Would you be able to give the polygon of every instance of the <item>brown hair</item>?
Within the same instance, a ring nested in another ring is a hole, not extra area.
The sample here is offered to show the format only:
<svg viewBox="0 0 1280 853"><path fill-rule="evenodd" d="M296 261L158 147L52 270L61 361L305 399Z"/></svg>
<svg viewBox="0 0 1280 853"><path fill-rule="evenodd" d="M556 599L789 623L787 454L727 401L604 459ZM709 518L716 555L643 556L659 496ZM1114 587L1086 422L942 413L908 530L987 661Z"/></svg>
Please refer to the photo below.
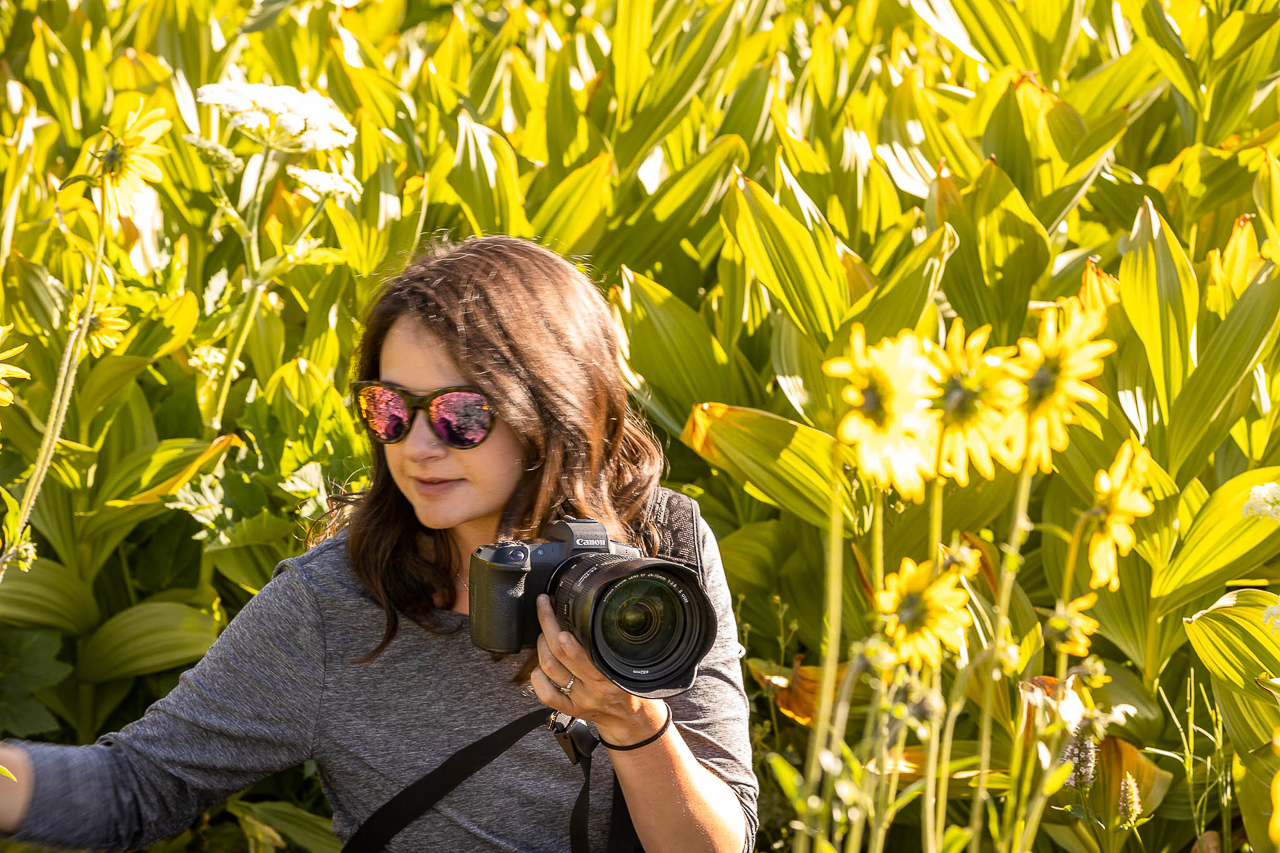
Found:
<svg viewBox="0 0 1280 853"><path fill-rule="evenodd" d="M394 323L406 314L420 320L489 397L521 443L528 466L500 520L499 538L534 538L546 523L568 515L593 517L603 522L612 536L654 552L658 534L645 512L664 465L661 449L645 421L630 409L620 369L618 340L609 307L596 286L566 259L532 242L512 237L490 236L435 247L383 287L370 309L355 360L352 380L378 379L383 341ZM367 491L336 499L340 507L328 532L347 526L349 551L355 574L386 613L386 628L380 644L359 661L373 660L390 644L399 627L399 612L427 628L426 618L438 605L451 608L456 598L451 547L446 531L424 528L392 479L382 446L372 441L372 479Z"/></svg>

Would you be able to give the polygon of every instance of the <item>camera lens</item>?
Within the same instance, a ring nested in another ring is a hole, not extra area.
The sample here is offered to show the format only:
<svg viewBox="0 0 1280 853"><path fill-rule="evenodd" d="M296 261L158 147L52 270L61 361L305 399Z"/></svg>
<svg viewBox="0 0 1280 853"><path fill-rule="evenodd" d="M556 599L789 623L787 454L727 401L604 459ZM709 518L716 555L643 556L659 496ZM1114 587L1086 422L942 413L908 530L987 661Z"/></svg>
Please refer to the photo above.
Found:
<svg viewBox="0 0 1280 853"><path fill-rule="evenodd" d="M684 613L677 595L663 579L642 576L622 579L611 591L600 617L601 640L617 658L636 668L651 666L669 656L684 632Z"/></svg>
<svg viewBox="0 0 1280 853"><path fill-rule="evenodd" d="M599 670L625 690L644 697L661 698L686 690L692 683L697 667L713 643L716 629L714 611L693 569L653 557L636 559L607 553L590 553L573 557L559 567L552 582L554 609L561 624L581 641Z"/></svg>

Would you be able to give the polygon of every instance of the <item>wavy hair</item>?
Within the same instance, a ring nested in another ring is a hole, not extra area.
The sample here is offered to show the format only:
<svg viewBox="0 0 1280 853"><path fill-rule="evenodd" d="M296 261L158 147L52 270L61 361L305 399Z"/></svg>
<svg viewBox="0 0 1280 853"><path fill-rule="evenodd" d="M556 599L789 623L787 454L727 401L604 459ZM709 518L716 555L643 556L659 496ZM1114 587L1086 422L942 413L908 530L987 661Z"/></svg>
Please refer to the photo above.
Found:
<svg viewBox="0 0 1280 853"><path fill-rule="evenodd" d="M591 516L603 522L612 537L654 553L659 533L646 512L663 467L662 451L646 422L631 410L620 367L619 346L611 310L597 287L566 259L528 240L490 235L435 247L383 286L369 309L351 380L379 379L382 345L393 323L407 315L421 322L490 398L521 444L529 464L500 518L498 538L535 538L547 523L565 516ZM350 558L356 575L386 614L386 629L379 645L358 661L376 659L395 637L401 613L428 630L431 611L455 605L451 545L445 530L424 528L392 479L382 445L371 440L372 482L364 492L334 497L329 535L346 526Z"/></svg>

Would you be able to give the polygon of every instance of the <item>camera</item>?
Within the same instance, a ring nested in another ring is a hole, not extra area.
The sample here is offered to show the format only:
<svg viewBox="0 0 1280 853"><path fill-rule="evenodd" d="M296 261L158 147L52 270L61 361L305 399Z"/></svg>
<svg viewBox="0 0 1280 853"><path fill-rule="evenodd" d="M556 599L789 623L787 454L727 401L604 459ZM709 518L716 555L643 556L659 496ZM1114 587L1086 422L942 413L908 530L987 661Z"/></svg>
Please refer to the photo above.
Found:
<svg viewBox="0 0 1280 853"><path fill-rule="evenodd" d="M577 637L599 671L622 689L644 698L665 698L688 689L716 636L716 616L697 571L672 561L644 557L638 549L610 539L604 525L593 519L568 518L549 524L543 531L544 541L501 541L477 548L470 559L469 599L471 640L477 646L490 652L509 653L534 648L541 630L536 611L537 595L547 593L560 626Z"/></svg>

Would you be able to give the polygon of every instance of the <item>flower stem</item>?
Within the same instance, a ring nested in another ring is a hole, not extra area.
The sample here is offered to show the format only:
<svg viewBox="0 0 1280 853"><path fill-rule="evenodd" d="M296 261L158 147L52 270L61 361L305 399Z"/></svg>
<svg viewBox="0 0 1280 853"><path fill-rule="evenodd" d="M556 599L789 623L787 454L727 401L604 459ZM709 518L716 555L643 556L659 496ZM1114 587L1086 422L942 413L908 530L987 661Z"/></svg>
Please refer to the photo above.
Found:
<svg viewBox="0 0 1280 853"><path fill-rule="evenodd" d="M250 299L230 350L227 354L223 372L219 379L219 383L215 405L210 421L211 431L216 435L222 428L222 416L234 375L234 367L242 352L255 320L264 292L270 286L269 282L256 282L252 285Z"/></svg>
<svg viewBox="0 0 1280 853"><path fill-rule="evenodd" d="M869 710L865 718L861 744L873 744L873 749L864 756L860 783L858 789L859 800L852 827L846 836L844 849L845 853L858 853L861 849L861 841L870 811L872 811L873 793L869 785L872 775L878 781L879 775L870 773L867 767L879 735L883 730L882 720L885 691L884 673L874 673L875 686L871 703L867 706Z"/></svg>
<svg viewBox="0 0 1280 853"><path fill-rule="evenodd" d="M33 511L35 501L47 474L65 421L75 380L79 352L92 320L98 278L103 264L107 223L100 211L94 259L87 288L86 302L66 344L60 364L49 417L46 421L44 434L31 477L24 492L15 529L17 533L13 544L0 559L0 578L4 577L4 567L17 553L18 543Z"/></svg>
<svg viewBox="0 0 1280 853"><path fill-rule="evenodd" d="M985 651L990 665L990 677L984 680L979 739L980 758L978 782L973 798L970 821L969 853L979 853L981 846L981 828L984 818L987 795L987 780L990 762L992 715L991 710L995 685L1002 677L1003 651L1010 628L1009 612L1014 578L1020 563L1020 550L1023 539L1033 471L1029 465L1022 471L1019 479L1011 528L1001 567L996 615L997 621L990 648Z"/></svg>
<svg viewBox="0 0 1280 853"><path fill-rule="evenodd" d="M936 853L939 837L935 832L934 810L938 805L936 798L939 745L938 739L940 718L932 714L927 722L928 740L924 783L925 787L921 803L922 839L924 853ZM943 502L945 481L941 474L942 441L939 441L938 458L935 464L936 475L930 486L929 547L927 558L933 562L934 568L933 577L937 577L941 564L941 544L943 520ZM941 666L931 669L932 689L936 696L941 694ZM945 800L941 807L945 813Z"/></svg>
<svg viewBox="0 0 1280 853"><path fill-rule="evenodd" d="M1074 527L1067 554L1060 594L1060 601L1064 610L1072 598L1075 565L1078 559L1080 546L1087 528L1093 520L1092 512L1086 512L1081 514ZM1068 662L1068 654L1059 647L1057 654L1055 676L1058 683L1057 691L1065 689L1063 684Z"/></svg>
<svg viewBox="0 0 1280 853"><path fill-rule="evenodd" d="M250 203L248 228L250 237L249 246L251 257L251 277L256 280L258 271L261 265L258 243L262 198L265 182L265 177L269 166L272 150L271 145L264 145L262 157L262 162L256 177L254 193Z"/></svg>
<svg viewBox="0 0 1280 853"><path fill-rule="evenodd" d="M940 719L939 715L931 713L927 723L928 740L924 781L924 794L921 805L921 823L923 847L924 853L937 853L939 837L935 833L934 811L938 803L936 795L938 784L937 776L938 772L940 746L938 737ZM941 666L931 667L931 689L935 695L941 696ZM941 802L941 808L945 813L945 801Z"/></svg>
<svg viewBox="0 0 1280 853"><path fill-rule="evenodd" d="M805 810L804 823L809 826L808 799L818 788L822 754L828 747L826 742L830 726L840 646L843 565L842 554L844 538L843 531L842 471L841 444L832 442L831 502L828 523L828 543L826 559L826 636L819 699L804 776L803 797ZM828 819L828 809L822 809L818 815L819 823L816 828L819 837L824 837ZM808 833L805 832L803 846L808 847Z"/></svg>
<svg viewBox="0 0 1280 853"><path fill-rule="evenodd" d="M885 573L884 558L884 506L885 496L883 491L877 488L872 499L872 548L871 557L874 591L878 592L883 589Z"/></svg>
<svg viewBox="0 0 1280 853"><path fill-rule="evenodd" d="M941 749L940 764L942 772L938 781L936 821L934 827L935 838L939 840L945 837L946 810L950 775L949 771L955 727L959 716L964 707L964 694L973 669L972 665L958 670L950 690L947 714Z"/></svg>
<svg viewBox="0 0 1280 853"><path fill-rule="evenodd" d="M264 292L271 282L257 280L261 265L259 247L259 227L265 178L272 152L271 145L264 145L261 165L256 177L254 193L250 202L246 246L249 258L249 272L251 283L250 299L240 326L224 363L224 373L220 376L215 404L210 420L210 431L216 435L222 429L222 417L234 375L235 367L253 326Z"/></svg>

